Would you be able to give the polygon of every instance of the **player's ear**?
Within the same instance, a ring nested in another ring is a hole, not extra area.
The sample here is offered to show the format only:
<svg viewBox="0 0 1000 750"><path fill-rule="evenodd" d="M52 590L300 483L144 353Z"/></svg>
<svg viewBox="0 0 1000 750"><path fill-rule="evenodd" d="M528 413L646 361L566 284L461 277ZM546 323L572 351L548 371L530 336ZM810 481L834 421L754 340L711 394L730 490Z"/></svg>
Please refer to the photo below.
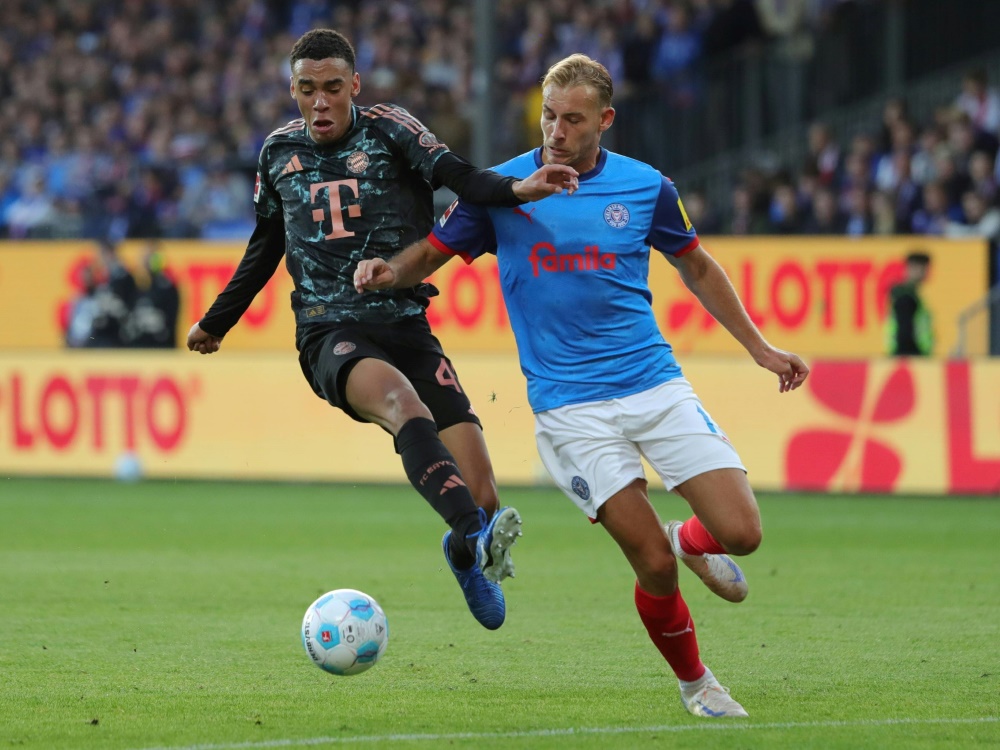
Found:
<svg viewBox="0 0 1000 750"><path fill-rule="evenodd" d="M599 129L602 133L612 126L612 124L615 117L615 110L611 107L606 107L601 113L601 119Z"/></svg>
<svg viewBox="0 0 1000 750"><path fill-rule="evenodd" d="M352 98L357 96L360 92L361 88L360 79L359 73L355 72L352 79L351 96Z"/></svg>
<svg viewBox="0 0 1000 750"><path fill-rule="evenodd" d="M295 98L294 76L290 76L290 90L289 88L291 98Z"/></svg>

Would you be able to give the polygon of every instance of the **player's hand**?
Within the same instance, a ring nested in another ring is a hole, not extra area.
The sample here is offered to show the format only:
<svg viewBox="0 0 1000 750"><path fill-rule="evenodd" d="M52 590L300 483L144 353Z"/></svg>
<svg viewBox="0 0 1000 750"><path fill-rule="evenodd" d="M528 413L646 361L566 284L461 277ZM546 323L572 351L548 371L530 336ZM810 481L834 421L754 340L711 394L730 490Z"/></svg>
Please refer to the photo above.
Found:
<svg viewBox="0 0 1000 750"><path fill-rule="evenodd" d="M354 284L356 291L360 293L366 290L378 290L392 287L395 280L395 271L383 258L374 258L360 261L354 273Z"/></svg>
<svg viewBox="0 0 1000 750"><path fill-rule="evenodd" d="M778 375L779 379L779 392L783 393L789 391L794 390L801 386L809 374L809 368L796 354L770 347L762 354L755 357L755 361L761 366Z"/></svg>
<svg viewBox="0 0 1000 750"><path fill-rule="evenodd" d="M524 202L533 202L566 190L570 195L578 189L578 174L576 170L566 165L548 164L541 167L533 173L529 177L514 183L513 190L518 199Z"/></svg>
<svg viewBox="0 0 1000 750"><path fill-rule="evenodd" d="M214 336L201 329L199 323L195 323L189 331L187 339L187 346L190 351L196 351L202 354L210 354L219 350L222 342L222 338Z"/></svg>

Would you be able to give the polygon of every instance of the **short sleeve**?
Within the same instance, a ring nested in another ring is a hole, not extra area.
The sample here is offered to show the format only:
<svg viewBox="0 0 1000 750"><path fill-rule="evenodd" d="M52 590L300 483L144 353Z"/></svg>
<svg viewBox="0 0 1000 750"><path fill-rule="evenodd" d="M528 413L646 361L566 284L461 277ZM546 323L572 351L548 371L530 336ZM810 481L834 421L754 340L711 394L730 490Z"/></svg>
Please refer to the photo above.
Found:
<svg viewBox="0 0 1000 750"><path fill-rule="evenodd" d="M699 243L697 234L688 217L673 182L661 175L661 181L659 193L654 209L651 229L647 239L648 243L665 255L678 256L696 248Z"/></svg>
<svg viewBox="0 0 1000 750"><path fill-rule="evenodd" d="M429 242L442 252L451 255L459 255L467 264L486 253L495 253L497 248L496 233L488 210L484 207L466 203L460 200L455 200L435 224L428 238Z"/></svg>
<svg viewBox="0 0 1000 750"><path fill-rule="evenodd" d="M423 177L427 182L432 183L434 166L438 158L449 149L415 117L402 107L389 104L379 104L369 109L369 115L375 118L380 128L389 138L391 142L402 154L412 169Z"/></svg>
<svg viewBox="0 0 1000 750"><path fill-rule="evenodd" d="M253 198L257 215L266 218L272 218L281 213L281 201L280 196L272 185L267 163L268 143L265 143L259 155Z"/></svg>

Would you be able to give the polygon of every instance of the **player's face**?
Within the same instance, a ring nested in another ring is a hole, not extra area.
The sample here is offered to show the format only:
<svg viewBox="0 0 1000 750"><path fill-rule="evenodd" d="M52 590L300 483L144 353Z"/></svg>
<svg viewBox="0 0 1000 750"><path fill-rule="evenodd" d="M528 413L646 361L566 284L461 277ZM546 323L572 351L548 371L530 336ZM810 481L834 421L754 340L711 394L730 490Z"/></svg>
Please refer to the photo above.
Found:
<svg viewBox="0 0 1000 750"><path fill-rule="evenodd" d="M311 139L320 144L331 143L339 139L347 132L351 122L351 101L360 91L360 78L347 62L338 58L327 58L322 60L300 59L293 65L291 80L291 93L307 126Z"/></svg>
<svg viewBox="0 0 1000 750"><path fill-rule="evenodd" d="M596 166L601 135L613 122L615 111L610 107L602 107L594 90L590 86L584 85L563 88L550 85L544 89L541 122L543 137L543 162L549 164L559 164L571 166L581 174Z"/></svg>

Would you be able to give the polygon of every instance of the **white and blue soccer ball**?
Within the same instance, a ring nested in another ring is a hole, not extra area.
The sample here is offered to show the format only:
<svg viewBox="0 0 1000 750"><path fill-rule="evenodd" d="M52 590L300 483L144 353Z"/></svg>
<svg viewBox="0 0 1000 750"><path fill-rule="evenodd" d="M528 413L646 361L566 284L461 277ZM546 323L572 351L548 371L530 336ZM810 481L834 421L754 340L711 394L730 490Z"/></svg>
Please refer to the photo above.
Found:
<svg viewBox="0 0 1000 750"><path fill-rule="evenodd" d="M309 606L303 620L301 634L305 650L314 663L322 669L335 675L354 675L368 670L378 662L386 650L389 634L387 617L381 607L371 596L355 589L337 589L324 594Z"/></svg>

